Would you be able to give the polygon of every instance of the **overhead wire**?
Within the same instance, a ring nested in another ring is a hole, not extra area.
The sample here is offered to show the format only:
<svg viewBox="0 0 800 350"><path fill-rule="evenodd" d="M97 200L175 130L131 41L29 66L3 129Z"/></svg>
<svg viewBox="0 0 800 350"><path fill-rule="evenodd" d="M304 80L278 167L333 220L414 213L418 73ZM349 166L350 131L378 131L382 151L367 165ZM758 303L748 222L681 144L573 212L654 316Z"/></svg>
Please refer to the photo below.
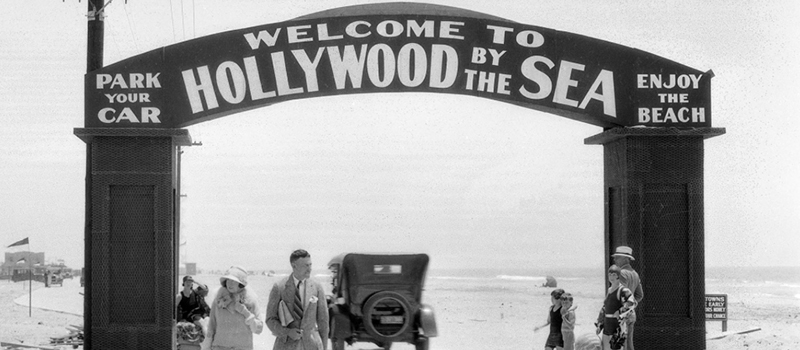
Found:
<svg viewBox="0 0 800 350"><path fill-rule="evenodd" d="M170 6L170 18L172 23L173 39L173 43L177 42L176 37L175 24L174 17L173 0L169 0Z"/></svg>
<svg viewBox="0 0 800 350"><path fill-rule="evenodd" d="M184 9L184 5L183 0L181 0L181 16L182 34L182 40L186 40L185 25L184 18L185 20Z"/></svg>
<svg viewBox="0 0 800 350"><path fill-rule="evenodd" d="M135 33L132 28L132 26L129 15L127 10L127 6L123 6L124 12L125 12L128 24L129 30L131 34L131 38L133 39L134 45L136 52L139 52L138 44L136 38Z"/></svg>
<svg viewBox="0 0 800 350"><path fill-rule="evenodd" d="M114 30L105 30L106 35L110 37L116 51L116 56L118 57L122 57L122 51L116 37Z"/></svg>

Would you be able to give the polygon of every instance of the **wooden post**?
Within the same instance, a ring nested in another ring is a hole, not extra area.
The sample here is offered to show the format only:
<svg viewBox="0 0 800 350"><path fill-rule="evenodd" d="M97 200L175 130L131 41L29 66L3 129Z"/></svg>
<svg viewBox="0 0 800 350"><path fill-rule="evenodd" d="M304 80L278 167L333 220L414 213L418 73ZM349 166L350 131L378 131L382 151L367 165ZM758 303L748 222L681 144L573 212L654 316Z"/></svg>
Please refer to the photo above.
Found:
<svg viewBox="0 0 800 350"><path fill-rule="evenodd" d="M91 198L92 180L92 170L91 166L92 152L91 144L87 143L86 147L85 208L85 220L84 235L85 239L84 264L82 275L84 279L84 302L83 313L85 334L84 349L92 350L92 339L91 335L92 323L92 312L91 308L92 298L92 266L91 262L92 252L92 202ZM87 73L103 67L104 29L104 18L103 0L88 0L87 5L88 14L87 35Z"/></svg>

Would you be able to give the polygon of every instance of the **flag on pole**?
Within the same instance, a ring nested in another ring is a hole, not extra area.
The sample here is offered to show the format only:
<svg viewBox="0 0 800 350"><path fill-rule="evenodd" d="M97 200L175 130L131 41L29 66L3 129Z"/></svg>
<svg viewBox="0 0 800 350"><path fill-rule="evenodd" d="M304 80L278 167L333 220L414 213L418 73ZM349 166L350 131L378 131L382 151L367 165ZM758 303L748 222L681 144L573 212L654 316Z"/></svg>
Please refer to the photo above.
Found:
<svg viewBox="0 0 800 350"><path fill-rule="evenodd" d="M6 248L9 248L17 246L29 244L29 238L27 237L23 239L14 243L13 243Z"/></svg>
<svg viewBox="0 0 800 350"><path fill-rule="evenodd" d="M24 258L22 258L16 262L18 263L16 264L22 264L26 262L26 258L22 257Z"/></svg>

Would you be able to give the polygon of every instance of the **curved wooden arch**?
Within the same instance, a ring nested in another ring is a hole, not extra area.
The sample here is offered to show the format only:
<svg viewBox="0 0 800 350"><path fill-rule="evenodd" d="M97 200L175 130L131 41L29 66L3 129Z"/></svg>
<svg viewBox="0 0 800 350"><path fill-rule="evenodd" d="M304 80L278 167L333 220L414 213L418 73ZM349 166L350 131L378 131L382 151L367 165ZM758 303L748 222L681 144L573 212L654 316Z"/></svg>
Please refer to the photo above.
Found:
<svg viewBox="0 0 800 350"><path fill-rule="evenodd" d="M85 126L109 128L179 128L231 114L289 100L331 95L390 92L429 92L459 94L492 99L550 113L604 127L631 126L711 127L710 86L711 75L646 52L575 34L518 23L497 17L457 8L427 4L389 3L345 7L321 12L283 22L224 32L156 49L88 73L85 78Z"/></svg>

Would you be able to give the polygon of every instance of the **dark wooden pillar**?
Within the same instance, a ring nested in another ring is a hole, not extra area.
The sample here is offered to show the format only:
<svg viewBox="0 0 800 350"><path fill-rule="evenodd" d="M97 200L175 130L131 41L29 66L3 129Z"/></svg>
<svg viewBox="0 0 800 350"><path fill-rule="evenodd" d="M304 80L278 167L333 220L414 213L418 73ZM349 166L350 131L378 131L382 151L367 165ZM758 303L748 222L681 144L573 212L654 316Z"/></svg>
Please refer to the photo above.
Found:
<svg viewBox="0 0 800 350"><path fill-rule="evenodd" d="M724 134L724 128L702 128L688 129L666 128L614 128L586 139L585 144L602 144L604 148L605 222L605 256L607 267L614 263L610 256L617 245L627 245L633 248L636 260L631 264L640 275L644 291L644 299L637 310L634 338L636 349L705 349L704 276L704 202L703 189L704 139Z"/></svg>
<svg viewBox="0 0 800 350"><path fill-rule="evenodd" d="M176 254L175 211L177 207L177 147L191 143L187 130L178 129L126 129L80 128L74 131L89 147L87 163L87 213L86 252L87 256L85 297L89 300L84 315L84 325L89 349L170 349L174 347L174 303L176 272L175 260Z"/></svg>

